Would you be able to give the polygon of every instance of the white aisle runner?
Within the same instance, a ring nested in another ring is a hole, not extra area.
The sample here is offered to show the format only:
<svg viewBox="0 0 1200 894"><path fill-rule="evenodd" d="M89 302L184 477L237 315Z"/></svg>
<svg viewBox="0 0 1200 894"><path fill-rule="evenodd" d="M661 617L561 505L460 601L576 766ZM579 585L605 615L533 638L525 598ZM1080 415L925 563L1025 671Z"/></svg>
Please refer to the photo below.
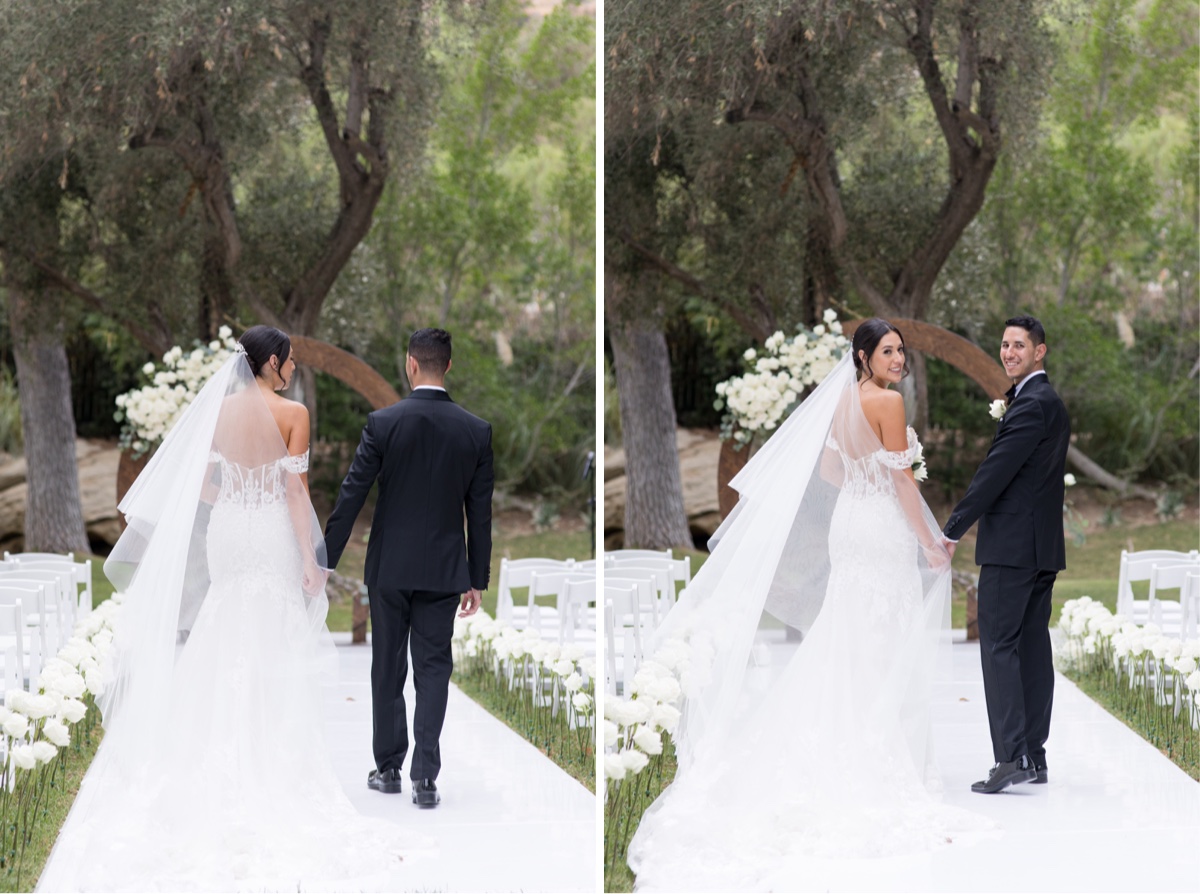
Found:
<svg viewBox="0 0 1200 894"><path fill-rule="evenodd" d="M370 646L349 646L349 634L334 634L339 646L339 680L325 692L327 731L336 772L350 800L362 814L396 826L401 839L409 833L423 852L405 864L403 890L459 892L506 891L593 892L596 875L596 811L594 795L523 739L452 685L441 742L442 770L437 783L443 799L437 808L422 810L413 805L407 774L402 794L385 795L366 789L366 774L373 766L371 747ZM38 891L61 890L55 883L72 854L57 844L38 883ZM411 674L406 689L410 731L414 695ZM69 840L74 811L65 824L59 841ZM79 799L87 796L86 779Z"/></svg>
<svg viewBox="0 0 1200 894"><path fill-rule="evenodd" d="M1051 732L1047 745L1048 785L1017 785L995 796L971 793L969 784L984 777L992 761L978 643L965 643L963 631L956 631L950 666L940 668L933 695L933 733L947 802L994 819L998 831L960 840L932 852L898 859L806 862L806 878L781 880L777 890L870 892L1200 892L1200 784L1057 673ZM785 661L793 646L772 642L772 663Z"/></svg>

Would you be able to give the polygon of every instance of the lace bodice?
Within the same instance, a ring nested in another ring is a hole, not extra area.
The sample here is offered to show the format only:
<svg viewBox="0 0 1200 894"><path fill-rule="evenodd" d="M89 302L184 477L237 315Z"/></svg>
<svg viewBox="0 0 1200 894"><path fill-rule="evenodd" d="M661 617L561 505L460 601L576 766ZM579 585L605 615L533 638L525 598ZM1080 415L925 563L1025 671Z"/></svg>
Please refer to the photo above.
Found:
<svg viewBox="0 0 1200 894"><path fill-rule="evenodd" d="M865 456L853 457L845 452L832 435L828 438L827 445L837 452L842 462L845 475L843 490L848 496L863 497L896 494L892 470L904 470L912 467L918 447L918 439L912 427L907 427L908 448L902 451L891 451L881 448Z"/></svg>
<svg viewBox="0 0 1200 894"><path fill-rule="evenodd" d="M210 453L210 461L218 464L221 470L219 491L216 504L233 504L245 509L258 509L286 501L287 475L307 472L309 465L309 450L297 456L289 455L265 464L249 468L228 459L218 451L214 450Z"/></svg>

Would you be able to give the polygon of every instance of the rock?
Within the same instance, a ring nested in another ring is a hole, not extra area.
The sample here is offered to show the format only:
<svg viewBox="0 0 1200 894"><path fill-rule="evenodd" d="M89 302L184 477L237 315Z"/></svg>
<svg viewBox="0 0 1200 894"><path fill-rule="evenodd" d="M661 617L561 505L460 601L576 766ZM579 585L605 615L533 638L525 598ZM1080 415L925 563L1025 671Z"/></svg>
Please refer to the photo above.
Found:
<svg viewBox="0 0 1200 894"><path fill-rule="evenodd" d="M81 501L85 524L90 539L112 545L120 535L121 530L115 495L115 485L120 452L113 442L78 439L76 446ZM25 460L22 456L0 464L0 542L9 550L19 549L24 535L24 517L27 493Z"/></svg>
<svg viewBox="0 0 1200 894"><path fill-rule="evenodd" d="M689 526L694 533L710 536L721 521L717 493L717 468L721 442L716 432L705 429L677 429L676 442L679 455L684 501ZM623 450L606 446L604 458L604 527L606 540L623 530L625 507L625 459Z"/></svg>

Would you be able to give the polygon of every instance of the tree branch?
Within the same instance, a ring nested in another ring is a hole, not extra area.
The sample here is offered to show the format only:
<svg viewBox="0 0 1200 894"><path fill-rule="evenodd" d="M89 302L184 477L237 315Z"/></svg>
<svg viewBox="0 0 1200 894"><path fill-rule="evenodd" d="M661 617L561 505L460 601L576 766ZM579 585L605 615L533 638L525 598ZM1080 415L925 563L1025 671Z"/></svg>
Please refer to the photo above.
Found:
<svg viewBox="0 0 1200 894"><path fill-rule="evenodd" d="M763 341L772 334L773 329L754 319L738 306L714 293L697 277L635 240L627 230L617 230L616 236L637 255L655 267L662 273L675 280L693 293L719 306L735 320L746 332L759 341Z"/></svg>
<svg viewBox="0 0 1200 894"><path fill-rule="evenodd" d="M100 295L87 288L77 281L58 270L28 251L18 249L18 253L29 263L45 276L53 287L79 298L91 308L111 318L120 319L110 302ZM121 320L122 323L141 345L157 357L162 356L171 346L171 335L160 315L157 320L159 332L157 334L131 320Z"/></svg>

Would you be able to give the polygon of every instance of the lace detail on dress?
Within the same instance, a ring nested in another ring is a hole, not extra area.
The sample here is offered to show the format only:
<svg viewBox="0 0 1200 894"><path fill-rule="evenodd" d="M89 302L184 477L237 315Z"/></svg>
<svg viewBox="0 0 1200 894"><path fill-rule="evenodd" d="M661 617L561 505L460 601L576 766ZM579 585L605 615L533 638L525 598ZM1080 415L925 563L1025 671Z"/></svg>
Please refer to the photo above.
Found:
<svg viewBox="0 0 1200 894"><path fill-rule="evenodd" d="M910 426L907 430L908 449L901 451L889 451L883 448L862 457L854 457L845 452L831 434L827 440L828 447L837 453L842 462L845 479L842 486L845 493L852 497L867 497L896 494L892 471L911 468L918 445L916 432Z"/></svg>
<svg viewBox="0 0 1200 894"><path fill-rule="evenodd" d="M297 456L287 456L263 465L249 468L227 459L218 451L210 451L210 461L219 464L221 472L219 493L216 502L234 504L249 510L266 507L286 501L287 487L286 473L300 474L308 470L309 451Z"/></svg>

